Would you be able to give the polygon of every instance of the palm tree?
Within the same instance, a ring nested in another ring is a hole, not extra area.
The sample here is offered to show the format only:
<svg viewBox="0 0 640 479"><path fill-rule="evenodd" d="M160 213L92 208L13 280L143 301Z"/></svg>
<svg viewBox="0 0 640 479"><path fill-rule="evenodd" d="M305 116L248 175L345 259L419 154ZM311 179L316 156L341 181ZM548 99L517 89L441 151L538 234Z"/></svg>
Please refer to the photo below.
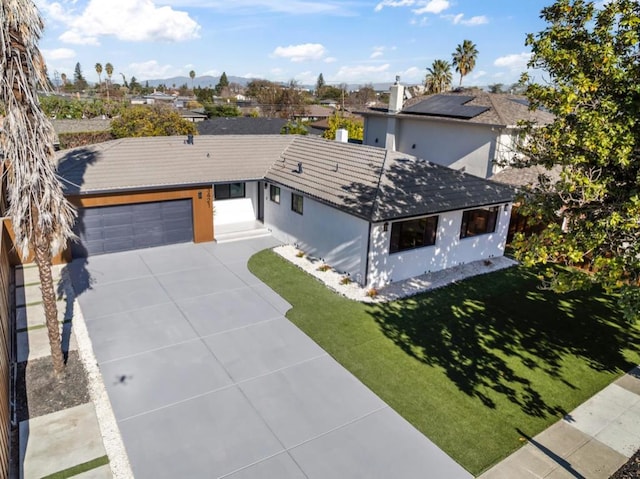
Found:
<svg viewBox="0 0 640 479"><path fill-rule="evenodd" d="M103 69L102 65L100 63L96 63L95 65L95 69L98 75L99 79L99 89L101 89L101 76Z"/></svg>
<svg viewBox="0 0 640 479"><path fill-rule="evenodd" d="M456 47L456 51L452 54L453 60L453 65L455 69L460 75L460 80L459 84L461 87L462 83L463 77L472 71L475 66L478 53L476 46L471 40L464 40L462 44L460 44Z"/></svg>
<svg viewBox="0 0 640 479"><path fill-rule="evenodd" d="M194 84L194 79L196 75L195 71L193 70L192 69L189 73L190 78L191 78L192 86L192 90L193 92Z"/></svg>
<svg viewBox="0 0 640 479"><path fill-rule="evenodd" d="M425 79L425 86L428 93L440 93L450 89L452 80L451 65L445 60L439 60L434 61L431 67L427 68L428 73Z"/></svg>
<svg viewBox="0 0 640 479"><path fill-rule="evenodd" d="M67 82L67 75L64 73L61 74L61 79L63 83L63 89L66 86Z"/></svg>
<svg viewBox="0 0 640 479"><path fill-rule="evenodd" d="M107 74L108 79L107 84L107 99L109 99L109 95L111 80L114 68L112 64L108 62L105 65L105 70Z"/></svg>
<svg viewBox="0 0 640 479"><path fill-rule="evenodd" d="M42 33L43 23L36 7L31 0L1 1L0 8L0 20L3 26L0 36L0 101L4 106L6 115L0 140L0 145L4 151L4 171L6 176L9 204L8 213L11 219L17 248L25 259L32 252L39 270L42 295L54 370L58 373L64 370L64 360L61 345L55 292L51 269L52 257L66 245L68 239L73 236L72 227L75 217L75 211L65 198L56 174L54 150L54 130L40 107L37 93L39 86L46 85L44 62L37 45Z"/></svg>

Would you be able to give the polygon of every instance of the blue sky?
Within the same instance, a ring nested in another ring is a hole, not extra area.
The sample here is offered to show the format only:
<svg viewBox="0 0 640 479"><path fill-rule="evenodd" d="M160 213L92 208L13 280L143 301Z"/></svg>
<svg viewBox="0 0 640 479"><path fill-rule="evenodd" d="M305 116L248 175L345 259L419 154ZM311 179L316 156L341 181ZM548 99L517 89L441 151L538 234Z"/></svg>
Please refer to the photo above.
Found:
<svg viewBox="0 0 640 479"><path fill-rule="evenodd" d="M436 59L450 60L455 47L466 38L476 43L479 54L475 70L463 80L465 85L510 84L517 81L529 58L529 49L524 45L526 33L536 33L546 27L539 17L540 10L553 0L380 0L374 1L238 0L35 0L45 20L45 31L40 44L52 78L55 71L72 76L76 62L80 62L85 77L91 82L97 81L95 63L113 63L116 78L134 76L139 80L186 76L193 69L197 75L218 75L224 71L229 75L264 78L275 81L297 80L303 84L314 84L320 72L328 84L347 83L392 82L397 74L405 84L422 83L428 66Z"/></svg>

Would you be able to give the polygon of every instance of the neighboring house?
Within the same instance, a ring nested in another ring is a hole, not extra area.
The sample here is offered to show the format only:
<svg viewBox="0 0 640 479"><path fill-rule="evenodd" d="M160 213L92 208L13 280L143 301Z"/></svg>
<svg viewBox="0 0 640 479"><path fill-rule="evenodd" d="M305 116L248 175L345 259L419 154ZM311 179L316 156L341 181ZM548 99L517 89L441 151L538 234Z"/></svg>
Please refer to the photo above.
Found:
<svg viewBox="0 0 640 479"><path fill-rule="evenodd" d="M304 109L304 113L300 114L294 114L294 119L298 119L304 121L316 121L326 119L335 113L335 109L319 105L307 105Z"/></svg>
<svg viewBox="0 0 640 479"><path fill-rule="evenodd" d="M275 237L317 257L364 286L374 287L477 260L503 255L513 194L511 188L393 151L306 136L286 135L201 135L190 140L178 137L126 138L59 153L59 170L68 198L80 208L76 231L81 241L70 248L74 257L187 241L204 242L216 239L216 230L227 225L261 222Z"/></svg>
<svg viewBox="0 0 640 479"><path fill-rule="evenodd" d="M492 94L476 89L411 98L405 102L404 86L397 84L392 86L388 108L369 109L361 113L365 118L363 144L381 147L410 154L429 161L463 171L484 178L489 178L500 170L497 161L508 161L515 153L514 145L519 131L518 122L522 120L534 120L540 123L546 123L552 120L552 115L544 111L530 112L525 98L504 94Z"/></svg>
<svg viewBox="0 0 640 479"><path fill-rule="evenodd" d="M195 123L199 123L207 120L209 118L206 114L188 110L181 109L179 112L182 118L191 122Z"/></svg>

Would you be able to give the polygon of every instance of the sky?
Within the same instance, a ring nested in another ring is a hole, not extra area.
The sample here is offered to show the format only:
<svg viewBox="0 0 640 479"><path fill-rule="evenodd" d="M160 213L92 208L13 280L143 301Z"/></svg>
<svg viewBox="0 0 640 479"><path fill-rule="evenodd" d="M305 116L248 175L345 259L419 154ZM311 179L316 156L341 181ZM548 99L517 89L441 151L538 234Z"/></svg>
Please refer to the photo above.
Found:
<svg viewBox="0 0 640 479"><path fill-rule="evenodd" d="M398 74L403 85L423 83L427 68L437 59L450 60L457 45L468 39L474 42L479 53L475 69L463 79L463 85L511 84L517 81L531 54L525 43L527 33L538 33L546 27L539 17L542 8L553 0L322 0L34 0L46 22L40 45L52 79L58 73L73 78L74 67L79 61L84 76L90 83L99 81L94 65L110 62L114 67L114 79L135 76L138 81L187 76L192 69L197 76L222 74L279 81L295 80L304 85L315 85L320 72L327 84L362 84L394 81ZM460 80L454 71L454 85Z"/></svg>

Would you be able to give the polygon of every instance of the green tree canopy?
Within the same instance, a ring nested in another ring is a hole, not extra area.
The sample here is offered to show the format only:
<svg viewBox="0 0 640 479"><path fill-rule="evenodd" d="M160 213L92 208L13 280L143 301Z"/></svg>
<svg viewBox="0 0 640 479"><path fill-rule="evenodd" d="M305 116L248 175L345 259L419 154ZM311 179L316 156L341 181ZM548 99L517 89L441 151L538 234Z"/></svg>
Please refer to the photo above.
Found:
<svg viewBox="0 0 640 479"><path fill-rule="evenodd" d="M527 43L532 49L533 55L529 66L545 70L549 76L549 84L529 84L526 94L533 108L543 108L556 115L553 122L543 126L529 125L520 147L519 166L539 165L561 168L560 182L544 181L524 198L523 211L546 228L540 233L527 238L519 237L515 242L518 258L528 265L553 263L568 266L562 273L550 268L546 271L546 285L558 291L566 291L598 283L608 291L619 293L628 319L640 317L640 118L640 3L634 0L612 0L599 7L589 0L559 0L542 10L542 18L549 24L541 33L527 36Z"/></svg>
<svg viewBox="0 0 640 479"><path fill-rule="evenodd" d="M196 134L197 130L194 123L182 118L178 112L169 107L162 105L153 105L151 106L139 105L128 108L122 112L121 116L113 120L111 126L112 133L116 138L154 136L170 136L179 135Z"/></svg>
<svg viewBox="0 0 640 479"><path fill-rule="evenodd" d="M432 66L427 68L428 72L425 79L425 86L428 93L441 93L450 89L452 80L451 65L445 60L438 59L433 62Z"/></svg>
<svg viewBox="0 0 640 479"><path fill-rule="evenodd" d="M80 63L79 62L75 64L74 75L74 86L77 91L81 91L86 89L88 85L86 80L83 75Z"/></svg>
<svg viewBox="0 0 640 479"><path fill-rule="evenodd" d="M218 117L236 117L241 116L241 112L235 104L219 104L205 103L204 108L206 113L209 118Z"/></svg>
<svg viewBox="0 0 640 479"><path fill-rule="evenodd" d="M328 120L328 124L329 128L323 133L323 137L329 139L335 139L336 131L341 128L347 130L349 135L349 139L359 140L363 140L363 134L364 128L363 121L348 117L341 116L336 111Z"/></svg>
<svg viewBox="0 0 640 479"><path fill-rule="evenodd" d="M457 45L455 52L452 55L452 63L456 70L460 75L460 80L459 84L461 87L462 83L463 77L470 73L475 67L478 51L475 44L470 40L465 39L462 44Z"/></svg>
<svg viewBox="0 0 640 479"><path fill-rule="evenodd" d="M219 79L219 80L215 88L217 94L220 95L223 91L223 90L229 86L229 82L227 77L226 72L223 72Z"/></svg>
<svg viewBox="0 0 640 479"><path fill-rule="evenodd" d="M320 73L317 80L316 84L315 93L316 97L320 97L322 94L323 89L325 86L325 81L322 73Z"/></svg>

